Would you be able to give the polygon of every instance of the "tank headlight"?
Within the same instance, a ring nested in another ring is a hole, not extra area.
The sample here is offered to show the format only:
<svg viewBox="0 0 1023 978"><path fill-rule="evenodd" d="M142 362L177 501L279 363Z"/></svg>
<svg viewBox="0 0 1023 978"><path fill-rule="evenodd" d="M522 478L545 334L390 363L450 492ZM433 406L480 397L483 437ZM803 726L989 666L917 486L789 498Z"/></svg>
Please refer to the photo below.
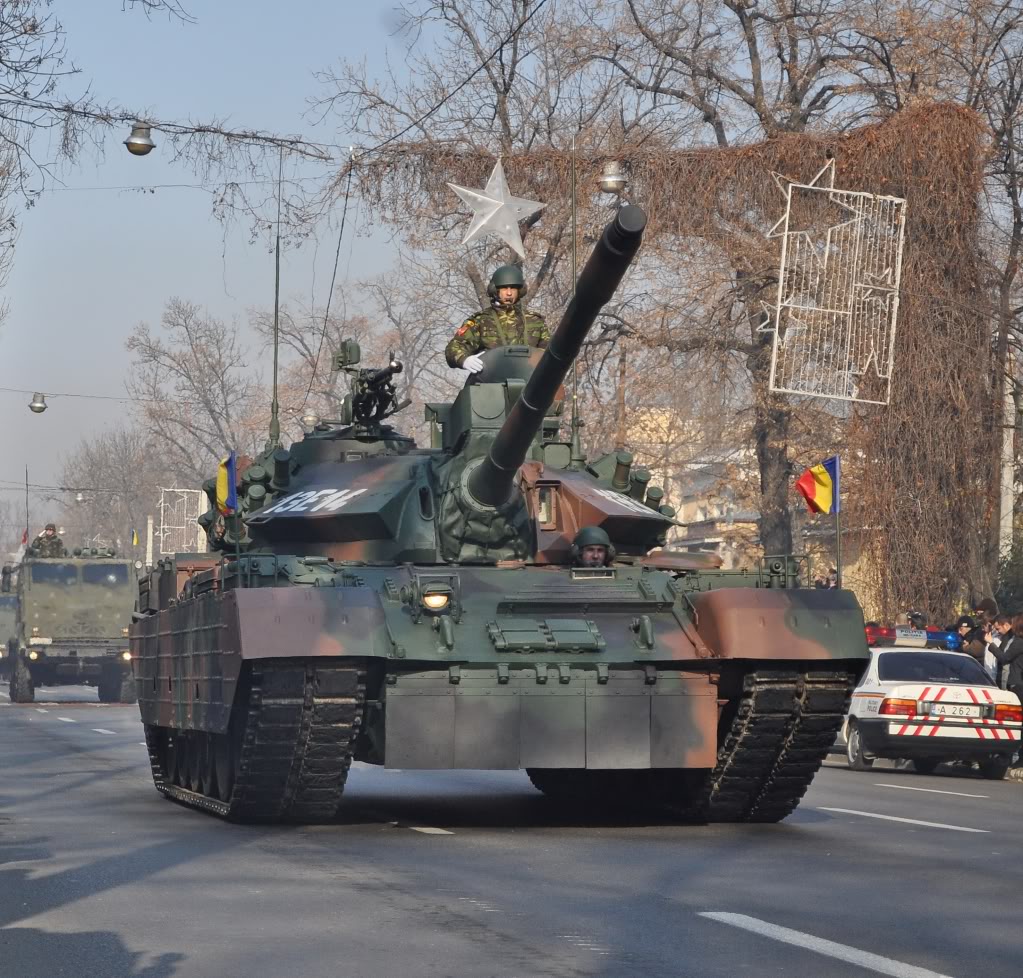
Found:
<svg viewBox="0 0 1023 978"><path fill-rule="evenodd" d="M123 651L121 655L122 655L122 659L126 661L130 661L131 657L131 651Z"/></svg>
<svg viewBox="0 0 1023 978"><path fill-rule="evenodd" d="M37 660L39 656L39 652L33 650L28 653L28 658L33 661Z"/></svg>
<svg viewBox="0 0 1023 978"><path fill-rule="evenodd" d="M127 626L123 627L122 626L121 635L127 637L129 634L129 629Z"/></svg>
<svg viewBox="0 0 1023 978"><path fill-rule="evenodd" d="M446 588L431 588L423 593L421 600L424 608L429 611L436 612L445 610L448 606L450 602L451 596L450 590Z"/></svg>
<svg viewBox="0 0 1023 978"><path fill-rule="evenodd" d="M34 636L38 636L40 631L39 627L37 626L33 626L31 630L32 635Z"/></svg>

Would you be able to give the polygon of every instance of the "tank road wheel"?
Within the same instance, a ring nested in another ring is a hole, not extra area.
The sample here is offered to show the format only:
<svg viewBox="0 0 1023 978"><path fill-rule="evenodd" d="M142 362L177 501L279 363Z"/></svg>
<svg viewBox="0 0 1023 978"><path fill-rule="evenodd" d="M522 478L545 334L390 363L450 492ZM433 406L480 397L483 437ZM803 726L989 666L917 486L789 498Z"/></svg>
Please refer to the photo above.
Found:
<svg viewBox="0 0 1023 978"><path fill-rule="evenodd" d="M187 773L183 786L199 793L203 793L202 781L203 765L204 760L202 755L203 737L201 731L190 731L186 738L187 747L186 751L187 765L186 769Z"/></svg>
<svg viewBox="0 0 1023 978"><path fill-rule="evenodd" d="M198 791L205 795L216 797L215 780L215 770L213 764L211 741L212 735L204 731L194 733L194 738L197 742L197 771L193 779L193 790Z"/></svg>
<svg viewBox="0 0 1023 978"><path fill-rule="evenodd" d="M235 764L236 754L230 734L212 734L211 759L214 771L218 798L226 803L230 800L235 780Z"/></svg>
<svg viewBox="0 0 1023 978"><path fill-rule="evenodd" d="M180 736L172 731L166 731L163 754L163 767L164 777L167 784L181 785L180 775L183 759L182 742Z"/></svg>
<svg viewBox="0 0 1023 978"><path fill-rule="evenodd" d="M30 703L34 701L34 683L28 667L21 655L17 655L14 659L10 676L9 695L12 702L17 703Z"/></svg>
<svg viewBox="0 0 1023 978"><path fill-rule="evenodd" d="M874 760L864 754L861 735L856 723L851 721L848 728L847 737L847 765L850 769L858 771L865 771L872 768ZM925 770L919 773L930 773Z"/></svg>

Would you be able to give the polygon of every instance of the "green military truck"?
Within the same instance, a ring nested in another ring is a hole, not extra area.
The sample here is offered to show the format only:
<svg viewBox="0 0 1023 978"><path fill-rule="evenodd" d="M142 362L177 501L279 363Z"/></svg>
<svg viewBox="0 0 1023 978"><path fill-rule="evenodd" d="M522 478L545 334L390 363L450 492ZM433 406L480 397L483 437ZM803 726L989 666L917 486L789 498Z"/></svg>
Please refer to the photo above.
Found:
<svg viewBox="0 0 1023 978"><path fill-rule="evenodd" d="M13 569L11 565L5 564L2 569L2 583L0 583L0 677L6 677L9 672L10 665L8 654L12 639L16 639L17 631L17 613L18 599L15 591Z"/></svg>
<svg viewBox="0 0 1023 978"><path fill-rule="evenodd" d="M11 701L18 703L33 702L36 686L83 684L97 686L100 702L134 702L136 697L128 644L128 629L136 603L137 587L136 567L129 560L116 557L112 549L76 550L73 556L61 558L27 557L21 566L17 584L18 614L15 636L8 644Z"/></svg>

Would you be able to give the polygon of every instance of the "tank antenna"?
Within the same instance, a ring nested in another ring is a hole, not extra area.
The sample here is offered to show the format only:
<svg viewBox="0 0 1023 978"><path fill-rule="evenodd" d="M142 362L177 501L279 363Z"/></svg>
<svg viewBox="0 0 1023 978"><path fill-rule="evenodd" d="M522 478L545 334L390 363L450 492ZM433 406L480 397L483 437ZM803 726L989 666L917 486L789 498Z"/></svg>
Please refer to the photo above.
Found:
<svg viewBox="0 0 1023 978"><path fill-rule="evenodd" d="M281 205L284 149L282 145L279 157L279 171L277 187L277 208L275 262L274 312L273 325L273 373L271 415L267 448L270 450L281 446L280 432L278 388L279 340L280 269L281 231Z"/></svg>
<svg viewBox="0 0 1023 978"><path fill-rule="evenodd" d="M582 451L581 436L582 420L579 414L579 382L578 357L572 361L572 403L569 469L580 470L585 466L585 456ZM578 272L577 251L578 247L577 208L577 165L576 134L572 136L571 184L571 218L572 234L571 257L572 299L575 295Z"/></svg>
<svg viewBox="0 0 1023 978"><path fill-rule="evenodd" d="M577 167L576 136L574 133L572 137L571 156L571 272L572 292L570 300L574 297L578 272L577 267ZM577 359L573 359L571 434L572 452L571 465L576 468L576 456L581 454L581 446L578 441L580 422L578 410L578 384L579 380Z"/></svg>

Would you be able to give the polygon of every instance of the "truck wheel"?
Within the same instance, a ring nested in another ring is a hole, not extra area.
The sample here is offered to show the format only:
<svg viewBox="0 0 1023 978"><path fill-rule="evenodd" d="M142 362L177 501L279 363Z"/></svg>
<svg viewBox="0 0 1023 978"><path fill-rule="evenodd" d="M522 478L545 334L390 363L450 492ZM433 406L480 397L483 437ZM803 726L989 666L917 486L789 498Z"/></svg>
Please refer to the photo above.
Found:
<svg viewBox="0 0 1023 978"><path fill-rule="evenodd" d="M999 755L987 758L979 763L979 768L982 775L985 779L992 780L1000 780L1004 779L1009 769L1011 762L1011 758Z"/></svg>
<svg viewBox="0 0 1023 978"><path fill-rule="evenodd" d="M121 677L119 687L119 693L117 701L124 704L131 704L137 702L137 691L135 678L131 670L129 669L124 671Z"/></svg>
<svg viewBox="0 0 1023 978"><path fill-rule="evenodd" d="M116 670L104 669L99 678L97 685L98 698L101 703L110 703L117 702L120 692L120 675Z"/></svg>
<svg viewBox="0 0 1023 978"><path fill-rule="evenodd" d="M13 663L10 679L9 693L11 701L15 703L30 703L34 701L34 684L28 667L20 656L16 656Z"/></svg>
<svg viewBox="0 0 1023 978"><path fill-rule="evenodd" d="M913 767L916 773L924 775L930 775L935 771L941 760L930 758L918 758L912 760Z"/></svg>
<svg viewBox="0 0 1023 978"><path fill-rule="evenodd" d="M850 721L847 733L847 745L846 754L848 767L853 770L864 771L871 769L875 759L866 756L863 751L861 736L856 721Z"/></svg>

